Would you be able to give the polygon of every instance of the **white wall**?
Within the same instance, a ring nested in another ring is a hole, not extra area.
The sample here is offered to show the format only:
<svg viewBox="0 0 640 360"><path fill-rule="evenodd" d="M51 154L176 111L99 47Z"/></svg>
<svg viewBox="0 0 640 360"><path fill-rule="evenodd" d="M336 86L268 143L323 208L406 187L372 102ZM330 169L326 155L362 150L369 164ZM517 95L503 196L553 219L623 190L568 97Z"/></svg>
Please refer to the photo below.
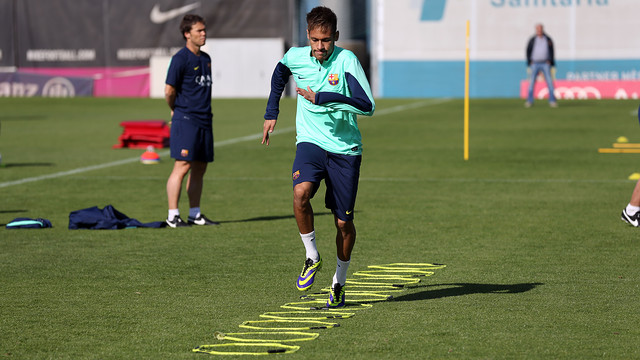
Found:
<svg viewBox="0 0 640 360"><path fill-rule="evenodd" d="M167 71L170 60L170 56L152 56L150 59L150 98L164 98L164 90Z"/></svg>
<svg viewBox="0 0 640 360"><path fill-rule="evenodd" d="M640 39L637 19L640 12L640 1L636 0L372 0L373 26L372 30L373 78L375 95L397 97L413 96L426 97L458 97L463 95L463 86L466 22L470 21L471 95L481 97L519 97L519 84L526 76L525 50L527 41L534 33L534 24L541 23L554 41L558 79L571 79L577 76L598 80L604 77L622 78L628 74L639 74L634 80L640 80Z"/></svg>
<svg viewBox="0 0 640 360"><path fill-rule="evenodd" d="M208 39L202 49L212 57L212 98L267 98L270 90L271 75L277 63L285 53L284 40L277 38L256 38L252 39ZM150 98L164 98L164 83L170 57L151 57L150 62Z"/></svg>

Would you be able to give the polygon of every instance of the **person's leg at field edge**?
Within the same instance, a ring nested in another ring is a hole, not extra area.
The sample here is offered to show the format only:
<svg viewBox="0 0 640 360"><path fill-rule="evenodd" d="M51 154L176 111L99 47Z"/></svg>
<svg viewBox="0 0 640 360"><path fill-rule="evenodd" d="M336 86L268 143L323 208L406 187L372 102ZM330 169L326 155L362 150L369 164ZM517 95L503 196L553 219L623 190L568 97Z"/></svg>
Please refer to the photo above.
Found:
<svg viewBox="0 0 640 360"><path fill-rule="evenodd" d="M639 179L635 186L633 191L631 197L629 204L633 207L637 207L636 212L640 210L640 181ZM629 214L633 215L633 212Z"/></svg>
<svg viewBox="0 0 640 360"><path fill-rule="evenodd" d="M182 185L184 178L192 167L191 162L182 160L175 160L174 166L170 175L167 182L166 189L167 189L168 203L169 210L177 210L181 193Z"/></svg>
<svg viewBox="0 0 640 360"><path fill-rule="evenodd" d="M191 170L188 177L187 182L187 192L189 200L190 208L199 208L203 187L203 178L207 169L208 163L200 161L191 161Z"/></svg>
<svg viewBox="0 0 640 360"><path fill-rule="evenodd" d="M631 198L630 204L634 206L640 207L640 179L636 184L633 192Z"/></svg>
<svg viewBox="0 0 640 360"><path fill-rule="evenodd" d="M640 180L638 180L635 186L631 196L630 202L622 212L621 216L622 220L636 227L640 227ZM640 120L640 107L638 110L638 116Z"/></svg>
<svg viewBox="0 0 640 360"><path fill-rule="evenodd" d="M629 203L626 207L622 212L622 220L636 227L640 227L640 179L635 186Z"/></svg>

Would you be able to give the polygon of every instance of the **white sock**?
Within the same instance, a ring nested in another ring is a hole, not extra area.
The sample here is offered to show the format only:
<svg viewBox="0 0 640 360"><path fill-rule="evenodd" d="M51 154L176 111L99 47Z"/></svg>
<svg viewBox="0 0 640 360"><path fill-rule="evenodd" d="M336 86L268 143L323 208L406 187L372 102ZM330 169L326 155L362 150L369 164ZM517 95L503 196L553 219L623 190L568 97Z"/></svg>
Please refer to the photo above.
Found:
<svg viewBox="0 0 640 360"><path fill-rule="evenodd" d="M339 283L344 286L346 282L347 275L347 271L350 263L350 259L349 261L343 261L338 258L337 257L337 262L336 271L333 278L333 284Z"/></svg>
<svg viewBox="0 0 640 360"><path fill-rule="evenodd" d="M196 219L199 215L200 217L200 207L193 207L195 208L190 208L189 213L189 217Z"/></svg>
<svg viewBox="0 0 640 360"><path fill-rule="evenodd" d="M171 222L175 217L180 215L179 209L169 209L168 212L168 218Z"/></svg>
<svg viewBox="0 0 640 360"><path fill-rule="evenodd" d="M315 235L315 230L307 234L299 234L305 247L306 253L306 258L310 258L315 262L319 261L320 257L316 246Z"/></svg>
<svg viewBox="0 0 640 360"><path fill-rule="evenodd" d="M632 204L628 204L626 208L626 213L629 215L633 215L637 212L640 211L640 207L631 205Z"/></svg>

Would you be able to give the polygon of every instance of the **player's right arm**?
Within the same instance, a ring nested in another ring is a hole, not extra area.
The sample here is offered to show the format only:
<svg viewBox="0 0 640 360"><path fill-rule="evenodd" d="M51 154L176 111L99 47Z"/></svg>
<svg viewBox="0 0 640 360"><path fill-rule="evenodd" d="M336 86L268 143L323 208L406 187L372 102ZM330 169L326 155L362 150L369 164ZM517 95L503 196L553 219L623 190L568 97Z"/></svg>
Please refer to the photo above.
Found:
<svg viewBox="0 0 640 360"><path fill-rule="evenodd" d="M288 67L281 62L278 62L272 76L271 83L271 89L264 117L262 145L263 144L269 145L269 135L274 131L279 113L279 102L288 80L292 73Z"/></svg>
<svg viewBox="0 0 640 360"><path fill-rule="evenodd" d="M166 84L165 85L165 99L167 103L171 110L171 116L173 117L174 110L175 106L176 94L176 90L172 85Z"/></svg>
<svg viewBox="0 0 640 360"><path fill-rule="evenodd" d="M184 70L183 62L181 57L174 55L171 59L169 65L165 82L165 99L167 103L171 110L171 117L173 117L175 108L175 104L177 97L177 89L180 88L182 83Z"/></svg>

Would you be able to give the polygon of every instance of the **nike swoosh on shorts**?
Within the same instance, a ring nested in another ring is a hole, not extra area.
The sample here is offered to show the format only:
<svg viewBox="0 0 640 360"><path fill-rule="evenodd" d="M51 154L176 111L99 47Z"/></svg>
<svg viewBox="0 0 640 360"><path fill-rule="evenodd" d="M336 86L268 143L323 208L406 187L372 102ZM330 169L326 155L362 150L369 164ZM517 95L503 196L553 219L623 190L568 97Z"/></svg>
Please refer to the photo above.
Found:
<svg viewBox="0 0 640 360"><path fill-rule="evenodd" d="M159 6L160 5L156 3L152 9L150 15L150 19L153 23L160 24L171 20L184 14L185 14L194 9L200 7L200 1L192 4L186 5L178 8L172 9L165 11L161 11Z"/></svg>

